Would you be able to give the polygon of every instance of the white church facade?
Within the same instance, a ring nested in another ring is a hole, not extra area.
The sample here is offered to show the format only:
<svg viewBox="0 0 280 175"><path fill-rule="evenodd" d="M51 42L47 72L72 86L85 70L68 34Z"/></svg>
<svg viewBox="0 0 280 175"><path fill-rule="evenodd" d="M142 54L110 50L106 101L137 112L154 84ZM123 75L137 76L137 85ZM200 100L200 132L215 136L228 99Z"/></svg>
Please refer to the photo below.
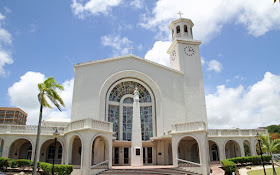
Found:
<svg viewBox="0 0 280 175"><path fill-rule="evenodd" d="M133 55L129 55L77 64L74 66L75 74L71 118L71 122L61 122L43 121L38 160L51 162L55 151L55 162L61 164L71 164L80 169L80 175L95 174L104 169L112 168L112 166L130 166L137 167L163 165L171 165L175 167L183 167L188 170L205 175L210 173L210 164L228 158L250 155L256 155L256 142L255 137L257 133L267 133L267 130L253 129L208 129L208 125L199 45L200 47L201 41L193 40L192 28L194 24L190 19L181 18L172 22L169 26L172 34L172 43L168 50L170 57L170 68ZM36 137L36 126L0 125L0 136L1 156L15 159L26 158L31 159L34 153ZM52 134L57 127L60 134L59 141L55 150ZM249 153L245 153L244 145L248 145Z"/></svg>

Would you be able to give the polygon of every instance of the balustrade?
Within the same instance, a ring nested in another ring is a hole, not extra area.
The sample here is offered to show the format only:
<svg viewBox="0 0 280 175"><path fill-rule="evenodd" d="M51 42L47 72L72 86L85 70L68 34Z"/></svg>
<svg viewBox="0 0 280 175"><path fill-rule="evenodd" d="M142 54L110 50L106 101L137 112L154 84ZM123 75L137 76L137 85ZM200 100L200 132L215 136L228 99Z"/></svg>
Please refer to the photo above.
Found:
<svg viewBox="0 0 280 175"><path fill-rule="evenodd" d="M172 131L173 133L176 132L193 131L198 130L206 130L206 126L205 123L201 121L202 122L196 122L184 123L176 124L172 125Z"/></svg>
<svg viewBox="0 0 280 175"><path fill-rule="evenodd" d="M262 133L266 134L267 132L267 130L263 129L208 129L209 134L207 135L211 137L224 136L228 136L226 137L231 136L256 136L257 133Z"/></svg>

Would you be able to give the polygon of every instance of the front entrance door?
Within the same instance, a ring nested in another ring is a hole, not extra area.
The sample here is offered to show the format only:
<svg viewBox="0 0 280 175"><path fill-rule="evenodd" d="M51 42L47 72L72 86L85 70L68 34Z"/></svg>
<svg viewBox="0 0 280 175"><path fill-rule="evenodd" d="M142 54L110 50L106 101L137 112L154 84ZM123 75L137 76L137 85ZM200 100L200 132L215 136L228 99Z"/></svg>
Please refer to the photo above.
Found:
<svg viewBox="0 0 280 175"><path fill-rule="evenodd" d="M128 165L129 163L129 148L125 147L124 150L124 164Z"/></svg>
<svg viewBox="0 0 280 175"><path fill-rule="evenodd" d="M119 164L119 147L114 147L114 164L117 164L115 165Z"/></svg>
<svg viewBox="0 0 280 175"><path fill-rule="evenodd" d="M143 164L151 164L152 162L152 147L143 147Z"/></svg>

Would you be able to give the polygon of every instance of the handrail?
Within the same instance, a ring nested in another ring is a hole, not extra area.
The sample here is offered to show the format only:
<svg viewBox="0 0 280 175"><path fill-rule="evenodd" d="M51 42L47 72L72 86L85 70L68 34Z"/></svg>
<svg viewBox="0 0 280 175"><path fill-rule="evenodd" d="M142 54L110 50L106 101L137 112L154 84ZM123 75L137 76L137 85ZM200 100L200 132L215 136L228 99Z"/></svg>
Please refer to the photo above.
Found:
<svg viewBox="0 0 280 175"><path fill-rule="evenodd" d="M109 160L108 160L101 162L92 166L91 167L92 170L94 168L105 163L109 162Z"/></svg>
<svg viewBox="0 0 280 175"><path fill-rule="evenodd" d="M176 160L187 163L196 165L201 166L201 164L189 161L181 159L176 158Z"/></svg>

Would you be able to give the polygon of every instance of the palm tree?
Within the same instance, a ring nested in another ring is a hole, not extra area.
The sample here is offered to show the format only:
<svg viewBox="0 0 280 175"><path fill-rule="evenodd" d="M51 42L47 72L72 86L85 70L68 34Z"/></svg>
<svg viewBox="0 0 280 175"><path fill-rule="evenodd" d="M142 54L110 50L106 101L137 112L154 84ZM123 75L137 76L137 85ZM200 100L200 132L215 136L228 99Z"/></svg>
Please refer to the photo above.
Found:
<svg viewBox="0 0 280 175"><path fill-rule="evenodd" d="M280 146L280 139L278 139L272 140L270 137L269 133L265 135L260 134L262 143L263 143L262 148L265 151L263 152L267 152L271 157L273 170L273 175L277 175L276 172L274 165L274 162L273 155L271 155L277 151L279 146Z"/></svg>
<svg viewBox="0 0 280 175"><path fill-rule="evenodd" d="M48 103L47 98L61 111L61 104L64 108L65 107L64 103L60 96L59 95L56 90L64 90L64 87L58 83L56 83L54 77L49 77L42 83L38 84L39 93L38 95L38 99L40 103L40 109L39 120L38 125L36 142L34 158L33 171L33 175L36 175L37 167L37 157L38 153L41 129L41 124L43 108L44 107L52 108L52 106Z"/></svg>

